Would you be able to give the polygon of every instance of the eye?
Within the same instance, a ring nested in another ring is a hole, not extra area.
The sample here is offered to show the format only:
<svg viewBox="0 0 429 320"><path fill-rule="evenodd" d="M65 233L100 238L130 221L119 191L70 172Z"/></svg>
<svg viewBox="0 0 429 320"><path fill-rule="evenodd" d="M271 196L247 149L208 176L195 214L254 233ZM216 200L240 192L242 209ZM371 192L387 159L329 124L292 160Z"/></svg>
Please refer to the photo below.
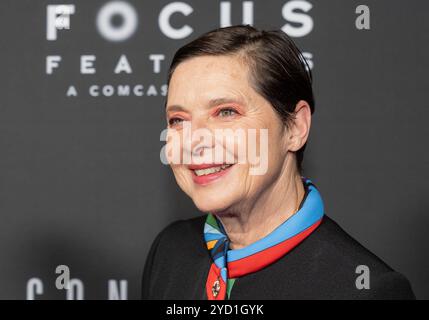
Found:
<svg viewBox="0 0 429 320"><path fill-rule="evenodd" d="M227 108L223 108L219 110L218 115L218 116L223 117L229 117L237 115L238 113L234 108L228 107Z"/></svg>
<svg viewBox="0 0 429 320"><path fill-rule="evenodd" d="M171 126L174 126L179 124L184 121L183 120L183 119L175 117L172 118L168 120L168 124Z"/></svg>

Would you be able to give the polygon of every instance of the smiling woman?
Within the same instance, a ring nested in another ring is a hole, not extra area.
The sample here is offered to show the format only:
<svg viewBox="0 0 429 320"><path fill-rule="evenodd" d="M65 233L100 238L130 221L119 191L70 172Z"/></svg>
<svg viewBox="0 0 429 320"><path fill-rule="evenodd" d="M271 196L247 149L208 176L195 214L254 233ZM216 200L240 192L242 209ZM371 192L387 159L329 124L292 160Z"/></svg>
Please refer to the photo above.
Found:
<svg viewBox="0 0 429 320"><path fill-rule="evenodd" d="M301 53L290 39L281 31L261 31L249 26L236 26L214 30L205 34L177 51L170 66L166 110L168 130L182 136L178 147L182 150L182 161L170 163L178 185L192 200L203 215L171 224L156 237L148 256L144 270L142 294L146 299L357 299L415 298L408 281L346 234L338 225L325 215L321 194L310 180L302 176L302 160L311 125L311 116L314 110L311 73ZM249 157L252 149L257 149L269 160L266 170L257 174L253 171L255 164ZM357 286L356 269L364 264L370 272L370 285ZM202 141L188 131L205 131L211 137ZM245 146L246 161L241 161L243 150L238 146ZM217 137L217 130L224 130L228 133ZM258 133L256 139L251 139L251 132ZM220 149L225 158L216 156ZM263 139L263 132L267 133L267 139ZM246 134L236 134L237 130Z"/></svg>

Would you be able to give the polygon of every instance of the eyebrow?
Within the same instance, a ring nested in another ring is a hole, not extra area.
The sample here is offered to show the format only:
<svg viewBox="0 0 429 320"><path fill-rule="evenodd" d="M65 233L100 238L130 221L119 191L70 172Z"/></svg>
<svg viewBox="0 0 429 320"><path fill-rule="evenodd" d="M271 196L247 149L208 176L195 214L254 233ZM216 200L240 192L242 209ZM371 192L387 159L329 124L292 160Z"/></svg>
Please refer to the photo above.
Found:
<svg viewBox="0 0 429 320"><path fill-rule="evenodd" d="M244 105L243 101L241 99L225 97L224 97L212 99L208 102L207 107L207 108L211 108L218 105L222 104L233 103ZM186 108L180 105L170 105L166 107L166 111L186 111Z"/></svg>

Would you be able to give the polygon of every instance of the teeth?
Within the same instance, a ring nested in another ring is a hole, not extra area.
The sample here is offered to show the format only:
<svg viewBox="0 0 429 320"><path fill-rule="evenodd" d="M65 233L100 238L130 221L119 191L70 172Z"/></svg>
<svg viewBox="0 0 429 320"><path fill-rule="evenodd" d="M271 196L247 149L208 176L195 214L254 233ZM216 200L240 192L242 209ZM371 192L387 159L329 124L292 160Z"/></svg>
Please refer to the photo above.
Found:
<svg viewBox="0 0 429 320"><path fill-rule="evenodd" d="M195 174L198 176L200 176L212 174L218 172L227 168L231 166L231 164L225 164L225 165L214 167L198 170L194 170Z"/></svg>

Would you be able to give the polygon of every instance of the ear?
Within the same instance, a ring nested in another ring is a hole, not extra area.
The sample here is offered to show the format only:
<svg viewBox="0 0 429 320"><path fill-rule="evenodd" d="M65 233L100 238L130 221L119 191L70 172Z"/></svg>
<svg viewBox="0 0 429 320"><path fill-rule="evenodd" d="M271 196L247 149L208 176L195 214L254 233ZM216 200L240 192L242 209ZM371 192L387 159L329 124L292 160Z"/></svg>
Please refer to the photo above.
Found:
<svg viewBox="0 0 429 320"><path fill-rule="evenodd" d="M294 117L291 121L289 127L289 151L297 151L306 143L309 133L311 125L311 109L308 103L304 100L300 100L295 107Z"/></svg>

